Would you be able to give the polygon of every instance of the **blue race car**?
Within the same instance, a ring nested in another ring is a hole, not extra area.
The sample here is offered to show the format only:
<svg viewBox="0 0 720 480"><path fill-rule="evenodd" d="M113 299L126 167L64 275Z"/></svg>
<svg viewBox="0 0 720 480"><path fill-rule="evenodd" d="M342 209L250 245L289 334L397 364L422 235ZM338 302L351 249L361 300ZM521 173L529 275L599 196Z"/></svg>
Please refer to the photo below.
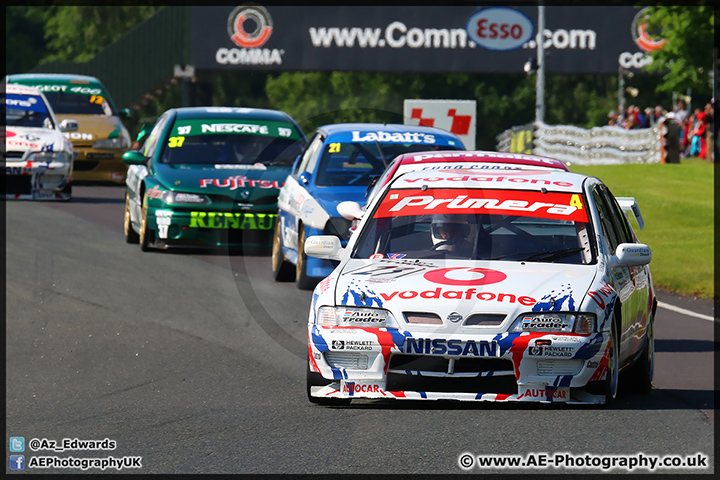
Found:
<svg viewBox="0 0 720 480"><path fill-rule="evenodd" d="M300 289L312 289L317 282L331 273L337 262L308 257L304 253L304 242L311 235L336 235L345 246L350 235L351 222L337 212L337 205L347 200L363 204L372 181L381 175L389 163L400 154L419 151L464 150L462 142L456 135L436 128L393 124L350 123L327 125L317 128L303 152L297 159L278 196L278 221L275 228L272 249L272 263L273 277L278 281L290 281L294 278Z"/></svg>

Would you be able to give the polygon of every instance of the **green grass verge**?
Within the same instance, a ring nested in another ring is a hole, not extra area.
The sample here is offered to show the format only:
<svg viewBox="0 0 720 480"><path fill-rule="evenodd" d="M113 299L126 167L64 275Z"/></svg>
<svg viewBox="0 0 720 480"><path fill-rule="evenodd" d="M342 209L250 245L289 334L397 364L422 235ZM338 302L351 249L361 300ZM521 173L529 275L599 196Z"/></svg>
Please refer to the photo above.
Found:
<svg viewBox="0 0 720 480"><path fill-rule="evenodd" d="M646 164L590 166L570 165L572 171L597 177L607 185L616 197L636 197L645 223L645 228L640 230L634 220L630 220L640 241L650 246L653 256L650 266L655 286L685 295L691 295L702 298L714 298L714 164L696 158L682 159L681 164Z"/></svg>

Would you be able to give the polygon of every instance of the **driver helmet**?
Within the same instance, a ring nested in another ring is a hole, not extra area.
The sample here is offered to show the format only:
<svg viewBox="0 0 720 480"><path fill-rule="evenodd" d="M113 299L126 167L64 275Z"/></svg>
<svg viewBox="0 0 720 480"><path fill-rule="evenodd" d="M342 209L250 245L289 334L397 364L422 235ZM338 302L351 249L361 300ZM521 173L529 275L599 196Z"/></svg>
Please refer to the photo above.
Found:
<svg viewBox="0 0 720 480"><path fill-rule="evenodd" d="M468 216L464 214L437 214L432 216L431 231L433 244L437 245L444 242L447 245L441 245L438 249L452 250L452 246L459 240L466 238L470 232L470 228Z"/></svg>

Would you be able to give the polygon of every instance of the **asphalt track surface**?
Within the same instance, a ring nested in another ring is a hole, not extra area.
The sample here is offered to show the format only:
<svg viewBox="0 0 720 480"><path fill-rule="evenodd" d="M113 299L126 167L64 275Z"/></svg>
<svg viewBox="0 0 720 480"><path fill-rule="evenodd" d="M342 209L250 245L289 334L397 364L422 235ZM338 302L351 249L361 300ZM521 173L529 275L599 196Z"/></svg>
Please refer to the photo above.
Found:
<svg viewBox="0 0 720 480"><path fill-rule="evenodd" d="M344 409L310 404L305 395L306 323L311 293L271 279L268 256L215 253L141 252L138 246L125 243L122 228L124 187L76 186L70 203L6 202L6 435L26 438L25 460L43 456L84 458L141 457L142 468L121 473L184 474L216 473L377 474L423 474L466 473L458 464L459 455L516 455L569 453L573 455L707 455L708 469L656 469L656 473L714 473L714 327L712 303L659 292L661 302L704 315L703 319L660 307L656 320L656 386L648 396L623 392L614 408L580 406L357 400ZM107 440L114 440L118 446L112 451L30 451L30 439ZM511 470L470 468L469 473L605 473L599 468L532 467ZM81 470L27 468L26 473L75 473Z"/></svg>

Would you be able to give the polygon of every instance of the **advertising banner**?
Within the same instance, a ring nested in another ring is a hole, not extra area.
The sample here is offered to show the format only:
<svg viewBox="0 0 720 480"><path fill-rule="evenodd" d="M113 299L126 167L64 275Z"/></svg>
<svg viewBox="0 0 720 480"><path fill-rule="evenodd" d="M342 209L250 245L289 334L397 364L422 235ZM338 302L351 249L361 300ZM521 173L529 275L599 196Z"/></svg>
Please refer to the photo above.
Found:
<svg viewBox="0 0 720 480"><path fill-rule="evenodd" d="M409 125L418 125L439 128L455 134L461 139L467 150L475 150L476 118L477 106L475 100L438 100L416 99L405 99L404 104L404 124Z"/></svg>
<svg viewBox="0 0 720 480"><path fill-rule="evenodd" d="M499 7L456 6L289 6L241 4L235 6L192 6L191 45L191 64L200 69L255 71L351 71L420 72L522 73L524 64L536 54L537 6ZM546 6L545 11L545 28L543 34L547 74L617 74L619 68L639 69L650 59L645 52L662 46L662 40L653 38L643 24L640 8L629 6Z"/></svg>

